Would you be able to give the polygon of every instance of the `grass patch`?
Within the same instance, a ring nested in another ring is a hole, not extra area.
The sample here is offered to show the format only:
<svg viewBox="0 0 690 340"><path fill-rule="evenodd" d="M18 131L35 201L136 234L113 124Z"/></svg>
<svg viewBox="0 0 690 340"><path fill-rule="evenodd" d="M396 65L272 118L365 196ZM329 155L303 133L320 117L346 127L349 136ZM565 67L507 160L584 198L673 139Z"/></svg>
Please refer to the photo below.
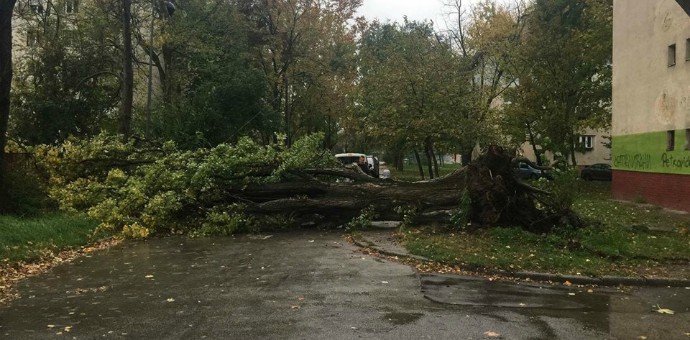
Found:
<svg viewBox="0 0 690 340"><path fill-rule="evenodd" d="M98 237L103 237L108 235L94 235L98 222L83 217L64 215L55 213L36 217L24 218L9 216L0 216L0 258L3 264L15 264L21 262L30 262L49 257L62 250L71 249L87 245L92 242Z"/></svg>
<svg viewBox="0 0 690 340"><path fill-rule="evenodd" d="M534 271L597 276L608 275L634 275L644 273L650 268L662 268L667 265L687 264L690 260L690 216L671 213L658 208L611 201L610 183L584 183L573 205L580 214L591 222L591 226L579 230L563 228L552 233L540 235L530 233L518 228L493 228L475 231L449 232L436 229L416 229L403 234L403 242L412 253L445 263L478 270ZM673 277L690 278L690 271L678 272L662 272L663 275Z"/></svg>
<svg viewBox="0 0 690 340"><path fill-rule="evenodd" d="M403 171L396 170L391 164L388 169L391 171L391 177L396 180L409 181L416 181L421 180L419 173L418 166L414 164L405 165ZM445 176L462 167L462 165L458 164L448 164L440 165L439 163L439 174L441 177ZM428 166L424 164L425 179L428 179Z"/></svg>

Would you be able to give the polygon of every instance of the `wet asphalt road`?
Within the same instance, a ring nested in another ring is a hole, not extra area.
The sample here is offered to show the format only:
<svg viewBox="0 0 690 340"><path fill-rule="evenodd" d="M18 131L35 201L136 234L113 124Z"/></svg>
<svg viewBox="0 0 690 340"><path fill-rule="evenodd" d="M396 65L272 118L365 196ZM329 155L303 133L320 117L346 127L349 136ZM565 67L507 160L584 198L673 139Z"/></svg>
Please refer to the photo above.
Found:
<svg viewBox="0 0 690 340"><path fill-rule="evenodd" d="M79 259L22 282L18 288L21 298L0 309L0 338L15 339L484 339L642 339L690 339L690 290L679 288L652 289L645 288L623 293L614 289L595 288L591 293L582 288L500 283L462 277L418 275L411 267L362 254L339 233L308 231L272 235L267 238L253 236L219 239L201 239L169 238L129 243ZM674 316L652 312L652 305L674 310Z"/></svg>

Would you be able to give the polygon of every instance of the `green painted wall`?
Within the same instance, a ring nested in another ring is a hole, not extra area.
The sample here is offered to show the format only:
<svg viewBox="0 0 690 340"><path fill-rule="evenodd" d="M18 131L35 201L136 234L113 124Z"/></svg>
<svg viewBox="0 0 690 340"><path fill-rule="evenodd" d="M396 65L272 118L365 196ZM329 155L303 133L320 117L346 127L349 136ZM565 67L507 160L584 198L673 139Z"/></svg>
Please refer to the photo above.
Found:
<svg viewBox="0 0 690 340"><path fill-rule="evenodd" d="M677 130L675 133L675 147L673 151L666 151L667 141L667 131L631 135L615 136L612 139L612 167L617 170L626 170L644 172L664 173L671 174L686 174L690 175L690 150L686 150L686 134L685 130Z"/></svg>

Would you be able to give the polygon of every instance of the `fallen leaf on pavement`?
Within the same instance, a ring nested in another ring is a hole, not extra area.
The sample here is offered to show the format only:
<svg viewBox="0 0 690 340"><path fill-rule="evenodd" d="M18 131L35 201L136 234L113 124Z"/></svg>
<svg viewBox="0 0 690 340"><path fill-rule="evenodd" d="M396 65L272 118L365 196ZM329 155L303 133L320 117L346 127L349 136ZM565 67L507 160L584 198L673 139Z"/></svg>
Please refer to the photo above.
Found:
<svg viewBox="0 0 690 340"><path fill-rule="evenodd" d="M151 275L146 275L145 278L152 278L155 276Z"/></svg>
<svg viewBox="0 0 690 340"><path fill-rule="evenodd" d="M640 336L638 337L637 338L637 339L644 340L648 339L647 338L646 336Z"/></svg>
<svg viewBox="0 0 690 340"><path fill-rule="evenodd" d="M565 281L564 284L566 286L572 286L572 283L569 281Z"/></svg>
<svg viewBox="0 0 690 340"><path fill-rule="evenodd" d="M594 292L593 289L588 289L587 292L589 293L593 293Z"/></svg>
<svg viewBox="0 0 690 340"><path fill-rule="evenodd" d="M673 310L669 309L660 308L658 304L657 306L657 309L655 310L654 311L661 314L666 314L673 315L676 313Z"/></svg>
<svg viewBox="0 0 690 340"><path fill-rule="evenodd" d="M488 331L484 333L485 336L492 337L500 337L500 334L490 331Z"/></svg>
<svg viewBox="0 0 690 340"><path fill-rule="evenodd" d="M172 298L169 298L165 301L169 302L173 302L176 300Z"/></svg>
<svg viewBox="0 0 690 340"><path fill-rule="evenodd" d="M293 305L292 304L291 309L295 310L299 310L301 307L298 305Z"/></svg>

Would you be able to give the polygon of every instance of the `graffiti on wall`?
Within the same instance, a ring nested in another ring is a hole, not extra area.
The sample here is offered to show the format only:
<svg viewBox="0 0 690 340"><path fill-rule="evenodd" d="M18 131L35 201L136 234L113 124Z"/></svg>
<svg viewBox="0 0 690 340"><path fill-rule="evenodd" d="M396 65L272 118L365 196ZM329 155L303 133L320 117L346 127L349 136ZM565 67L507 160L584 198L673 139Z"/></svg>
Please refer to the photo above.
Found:
<svg viewBox="0 0 690 340"><path fill-rule="evenodd" d="M643 154L639 153L637 154L620 154L613 157L614 164L613 164L615 168L624 168L638 170L650 170L652 167L652 156L649 154Z"/></svg>
<svg viewBox="0 0 690 340"><path fill-rule="evenodd" d="M661 163L664 168L685 169L690 169L690 155L682 156L678 157L678 156L671 155L667 153L664 153L661 158Z"/></svg>

